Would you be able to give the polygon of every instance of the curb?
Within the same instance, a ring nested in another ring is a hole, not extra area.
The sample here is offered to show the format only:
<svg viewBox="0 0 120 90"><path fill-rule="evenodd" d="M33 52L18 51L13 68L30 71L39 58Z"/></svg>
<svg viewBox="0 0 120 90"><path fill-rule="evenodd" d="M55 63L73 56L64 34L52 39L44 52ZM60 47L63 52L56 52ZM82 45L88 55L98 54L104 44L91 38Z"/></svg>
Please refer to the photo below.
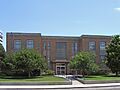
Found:
<svg viewBox="0 0 120 90"><path fill-rule="evenodd" d="M66 89L79 88L94 88L107 87L115 87L120 86L120 83L114 83L110 84L111 83L107 84L103 85L105 84L89 84L91 85L88 84L84 85L86 84L80 85L35 85L31 86L33 85L27 86L23 86L17 85L19 86L15 85L17 86L13 86L5 85L7 86L3 85L5 86L1 85L0 84L0 88L23 88L36 89Z"/></svg>

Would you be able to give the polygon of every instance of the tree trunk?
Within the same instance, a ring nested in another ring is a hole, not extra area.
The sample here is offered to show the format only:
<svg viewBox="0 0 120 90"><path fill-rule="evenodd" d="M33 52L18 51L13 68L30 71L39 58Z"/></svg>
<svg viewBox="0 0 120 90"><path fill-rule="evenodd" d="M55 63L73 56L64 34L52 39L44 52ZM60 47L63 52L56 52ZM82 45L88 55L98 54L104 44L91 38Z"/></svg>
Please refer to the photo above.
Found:
<svg viewBox="0 0 120 90"><path fill-rule="evenodd" d="M118 71L114 72L116 73L116 76L118 76Z"/></svg>
<svg viewBox="0 0 120 90"><path fill-rule="evenodd" d="M85 76L85 70L82 70L83 79Z"/></svg>
<svg viewBox="0 0 120 90"><path fill-rule="evenodd" d="M76 76L77 74L77 68L76 70Z"/></svg>
<svg viewBox="0 0 120 90"><path fill-rule="evenodd" d="M41 74L41 70L39 68L39 77Z"/></svg>
<svg viewBox="0 0 120 90"><path fill-rule="evenodd" d="M30 70L28 73L28 77L30 78L31 77Z"/></svg>

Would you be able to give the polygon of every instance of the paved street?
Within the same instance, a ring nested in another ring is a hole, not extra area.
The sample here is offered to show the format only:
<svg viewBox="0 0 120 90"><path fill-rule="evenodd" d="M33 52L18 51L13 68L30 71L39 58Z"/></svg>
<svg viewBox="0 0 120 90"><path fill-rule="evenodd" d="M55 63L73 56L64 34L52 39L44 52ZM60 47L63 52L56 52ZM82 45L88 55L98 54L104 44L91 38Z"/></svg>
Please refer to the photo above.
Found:
<svg viewBox="0 0 120 90"><path fill-rule="evenodd" d="M106 87L92 88L78 88L64 89L37 89L39 88L36 89L28 88L24 89L26 88L0 88L0 90L120 90L120 86L116 87Z"/></svg>

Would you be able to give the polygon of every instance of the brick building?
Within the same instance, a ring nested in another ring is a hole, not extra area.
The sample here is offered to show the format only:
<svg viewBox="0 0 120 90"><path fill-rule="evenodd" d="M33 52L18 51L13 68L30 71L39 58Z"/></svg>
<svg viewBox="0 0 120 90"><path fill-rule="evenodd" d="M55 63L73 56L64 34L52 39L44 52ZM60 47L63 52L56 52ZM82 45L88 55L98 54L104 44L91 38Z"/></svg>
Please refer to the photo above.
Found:
<svg viewBox="0 0 120 90"><path fill-rule="evenodd" d="M11 32L6 34L6 49L8 52L15 51L21 48L33 48L38 51L47 59L48 63L48 67L53 70L54 70L56 74L69 74L70 72L68 65L68 64L70 60L77 52L82 51L87 51L89 50L95 52L97 57L96 58L96 63L99 64L105 56L105 48L106 44L110 41L111 37L112 36L95 35L83 35L79 37L63 36L44 36L40 34L42 33L13 33Z"/></svg>

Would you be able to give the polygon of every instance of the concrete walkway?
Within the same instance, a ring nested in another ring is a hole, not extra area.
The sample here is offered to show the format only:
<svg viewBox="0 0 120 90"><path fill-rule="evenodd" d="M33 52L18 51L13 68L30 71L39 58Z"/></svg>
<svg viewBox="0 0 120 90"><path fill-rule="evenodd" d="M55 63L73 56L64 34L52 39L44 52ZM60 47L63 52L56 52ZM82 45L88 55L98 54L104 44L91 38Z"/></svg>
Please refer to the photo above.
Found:
<svg viewBox="0 0 120 90"><path fill-rule="evenodd" d="M32 88L45 89L63 89L76 88L89 88L102 87L109 87L113 86L111 87L120 86L120 83L109 83L107 84L85 84L81 85L83 84L79 85L32 85L34 86L30 85L26 85L28 86L22 85L23 86L18 85L20 86L14 85L16 86L12 85L14 86L9 86L7 85L8 86L3 85L5 86L0 86L0 88Z"/></svg>
<svg viewBox="0 0 120 90"><path fill-rule="evenodd" d="M82 83L74 79L73 80L73 75L55 75L55 76L64 78L70 80L72 83L72 85L84 85Z"/></svg>

